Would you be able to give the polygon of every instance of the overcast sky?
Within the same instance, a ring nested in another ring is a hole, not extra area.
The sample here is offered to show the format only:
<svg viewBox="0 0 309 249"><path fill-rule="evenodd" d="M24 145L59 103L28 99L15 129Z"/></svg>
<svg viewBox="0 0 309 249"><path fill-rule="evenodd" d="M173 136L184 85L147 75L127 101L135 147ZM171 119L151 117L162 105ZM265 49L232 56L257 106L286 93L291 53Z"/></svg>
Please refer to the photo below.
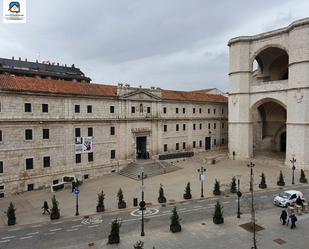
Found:
<svg viewBox="0 0 309 249"><path fill-rule="evenodd" d="M27 0L27 24L1 24L0 33L0 57L9 58L13 56L25 58L29 60L48 60L70 65L74 63L78 67L96 83L115 84L122 82L136 86L141 85L145 87L156 86L167 89L188 90L216 87L224 91L228 90L228 50L227 43L230 38L242 35L250 35L285 26L300 18L309 17L309 0L261 0L257 1L239 0L151 0L47 0Z"/></svg>

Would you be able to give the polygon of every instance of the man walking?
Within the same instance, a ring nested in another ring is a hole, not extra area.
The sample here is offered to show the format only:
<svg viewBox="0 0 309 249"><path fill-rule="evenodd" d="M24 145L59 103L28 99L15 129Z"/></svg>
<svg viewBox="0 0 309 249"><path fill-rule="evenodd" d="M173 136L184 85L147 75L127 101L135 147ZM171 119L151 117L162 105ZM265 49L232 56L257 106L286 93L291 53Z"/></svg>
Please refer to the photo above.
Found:
<svg viewBox="0 0 309 249"><path fill-rule="evenodd" d="M44 210L43 213L44 215L46 211L49 215L50 213L47 201L44 201L44 203L42 209Z"/></svg>
<svg viewBox="0 0 309 249"><path fill-rule="evenodd" d="M296 228L297 217L296 216L293 212L289 217L291 221L291 229Z"/></svg>
<svg viewBox="0 0 309 249"><path fill-rule="evenodd" d="M280 221L282 221L282 225L285 225L286 224L287 216L287 212L284 208L284 210L282 210L280 217Z"/></svg>

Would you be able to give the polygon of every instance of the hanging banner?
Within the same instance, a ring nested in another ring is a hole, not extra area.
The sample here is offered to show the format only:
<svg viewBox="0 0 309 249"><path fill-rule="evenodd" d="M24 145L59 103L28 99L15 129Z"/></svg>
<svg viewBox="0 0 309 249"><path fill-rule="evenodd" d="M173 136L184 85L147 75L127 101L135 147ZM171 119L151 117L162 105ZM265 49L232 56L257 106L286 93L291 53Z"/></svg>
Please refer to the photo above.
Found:
<svg viewBox="0 0 309 249"><path fill-rule="evenodd" d="M3 23L26 23L26 0L3 0Z"/></svg>
<svg viewBox="0 0 309 249"><path fill-rule="evenodd" d="M75 154L87 153L91 153L93 151L92 142L92 137L79 137L75 138Z"/></svg>

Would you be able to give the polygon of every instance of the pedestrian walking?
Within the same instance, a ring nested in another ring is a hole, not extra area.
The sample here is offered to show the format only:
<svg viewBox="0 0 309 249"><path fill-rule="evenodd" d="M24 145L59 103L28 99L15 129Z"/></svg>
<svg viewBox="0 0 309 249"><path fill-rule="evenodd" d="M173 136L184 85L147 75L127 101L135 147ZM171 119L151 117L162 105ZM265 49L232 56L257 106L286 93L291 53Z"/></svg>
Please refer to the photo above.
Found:
<svg viewBox="0 0 309 249"><path fill-rule="evenodd" d="M299 195L296 200L296 205L303 207L303 201Z"/></svg>
<svg viewBox="0 0 309 249"><path fill-rule="evenodd" d="M280 221L282 221L282 225L285 225L286 223L287 218L288 214L287 216L287 212L284 208L284 210L282 210L280 217Z"/></svg>
<svg viewBox="0 0 309 249"><path fill-rule="evenodd" d="M76 189L76 182L74 181L72 181L72 191L71 191L73 194L75 187Z"/></svg>
<svg viewBox="0 0 309 249"><path fill-rule="evenodd" d="M49 207L47 201L44 201L42 209L43 209L43 213L41 214L45 214L47 212L49 214L50 214Z"/></svg>
<svg viewBox="0 0 309 249"><path fill-rule="evenodd" d="M289 217L289 220L291 220L291 229L296 228L297 217L296 216L293 212ZM288 221L287 226L289 223Z"/></svg>

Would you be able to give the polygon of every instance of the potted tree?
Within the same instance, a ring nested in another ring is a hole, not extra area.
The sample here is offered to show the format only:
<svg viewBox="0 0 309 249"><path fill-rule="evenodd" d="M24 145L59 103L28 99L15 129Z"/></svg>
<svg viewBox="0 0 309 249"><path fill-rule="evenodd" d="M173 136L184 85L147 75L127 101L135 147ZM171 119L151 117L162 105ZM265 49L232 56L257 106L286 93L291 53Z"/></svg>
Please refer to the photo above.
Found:
<svg viewBox="0 0 309 249"><path fill-rule="evenodd" d="M299 178L300 183L307 183L307 179L305 175L305 173L303 169L301 169L300 176L300 180Z"/></svg>
<svg viewBox="0 0 309 249"><path fill-rule="evenodd" d="M116 217L115 221L114 219L111 225L111 231L109 236L108 237L108 243L111 244L116 244L120 243L120 237L119 233L121 225L121 223Z"/></svg>
<svg viewBox="0 0 309 249"><path fill-rule="evenodd" d="M280 173L277 183L278 186L285 186L284 176L283 175L282 171L280 171Z"/></svg>
<svg viewBox="0 0 309 249"><path fill-rule="evenodd" d="M9 207L8 207L6 215L7 215L8 221L8 226L15 225L16 223L16 219L15 212L16 210L12 202L10 202Z"/></svg>
<svg viewBox="0 0 309 249"><path fill-rule="evenodd" d="M230 192L232 193L236 193L237 191L236 179L234 175L233 177L230 185Z"/></svg>
<svg viewBox="0 0 309 249"><path fill-rule="evenodd" d="M185 193L183 195L184 199L191 199L192 197L190 185L190 182L188 182L185 189Z"/></svg>
<svg viewBox="0 0 309 249"><path fill-rule="evenodd" d="M160 183L159 193L158 202L161 203L166 203L166 199L164 195L163 185L161 184Z"/></svg>
<svg viewBox="0 0 309 249"><path fill-rule="evenodd" d="M218 182L216 178L215 181L213 193L215 195L220 195L221 194L220 185L219 180Z"/></svg>
<svg viewBox="0 0 309 249"><path fill-rule="evenodd" d="M60 217L60 211L58 207L58 201L56 199L55 195L53 195L52 200L52 207L50 215L50 219L52 220L61 218Z"/></svg>
<svg viewBox="0 0 309 249"><path fill-rule="evenodd" d="M105 210L104 201L105 195L103 191L103 189L98 195L98 202L96 207L96 211L99 212L104 212Z"/></svg>
<svg viewBox="0 0 309 249"><path fill-rule="evenodd" d="M223 212L222 210L223 208L220 204L218 200L217 201L217 202L215 206L215 210L214 214L213 219L214 224L220 224L224 223Z"/></svg>
<svg viewBox="0 0 309 249"><path fill-rule="evenodd" d="M265 174L263 173L259 176L261 177L261 181L259 185L259 188L264 189L268 188L267 187Z"/></svg>
<svg viewBox="0 0 309 249"><path fill-rule="evenodd" d="M125 203L123 193L121 188L120 188L117 194L118 200L118 208L121 209L126 208L126 201Z"/></svg>
<svg viewBox="0 0 309 249"><path fill-rule="evenodd" d="M180 232L181 230L180 219L177 212L176 206L175 205L172 211L172 216L169 218L171 219L170 230L172 233Z"/></svg>

